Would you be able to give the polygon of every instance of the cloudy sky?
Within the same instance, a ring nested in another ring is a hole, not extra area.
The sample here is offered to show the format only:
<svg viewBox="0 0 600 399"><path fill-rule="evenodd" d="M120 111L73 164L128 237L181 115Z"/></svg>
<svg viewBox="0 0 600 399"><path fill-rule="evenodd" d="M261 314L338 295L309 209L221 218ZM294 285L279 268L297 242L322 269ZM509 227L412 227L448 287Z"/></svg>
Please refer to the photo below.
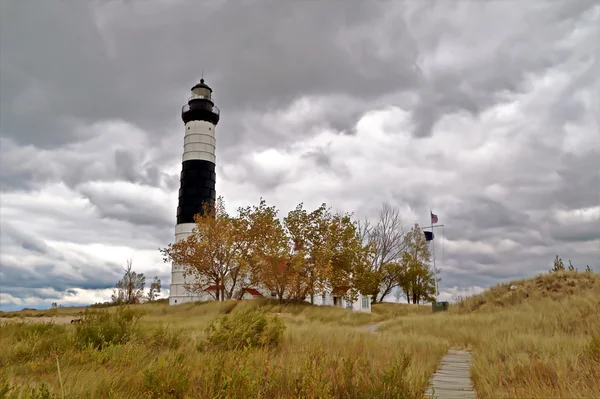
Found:
<svg viewBox="0 0 600 399"><path fill-rule="evenodd" d="M445 226L443 252L441 238L436 247L437 266L442 267L442 299L474 292L506 280L531 276L549 269L555 255L600 272L600 46L600 6L597 1L427 1L305 1L195 0L109 1L9 0L0 2L0 140L1 224L0 309L90 303L107 300L127 258L132 258L134 268L151 276L158 275L168 289L171 266L163 263L158 250L173 240L184 130L179 111L203 73L223 114L217 129L217 192L225 197L229 209L257 203L261 196L286 212L302 201L311 209L322 203L371 218L384 201L400 207L407 227L416 222L427 225L431 208Z"/></svg>

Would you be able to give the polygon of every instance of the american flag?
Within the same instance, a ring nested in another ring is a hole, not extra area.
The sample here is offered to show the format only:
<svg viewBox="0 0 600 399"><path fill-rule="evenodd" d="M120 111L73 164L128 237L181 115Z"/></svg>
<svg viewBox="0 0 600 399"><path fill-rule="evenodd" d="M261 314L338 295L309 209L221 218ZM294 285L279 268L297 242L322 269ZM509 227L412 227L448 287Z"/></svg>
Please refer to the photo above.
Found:
<svg viewBox="0 0 600 399"><path fill-rule="evenodd" d="M431 223L433 224L438 223L438 217L435 213L434 215L430 210L431 218Z"/></svg>

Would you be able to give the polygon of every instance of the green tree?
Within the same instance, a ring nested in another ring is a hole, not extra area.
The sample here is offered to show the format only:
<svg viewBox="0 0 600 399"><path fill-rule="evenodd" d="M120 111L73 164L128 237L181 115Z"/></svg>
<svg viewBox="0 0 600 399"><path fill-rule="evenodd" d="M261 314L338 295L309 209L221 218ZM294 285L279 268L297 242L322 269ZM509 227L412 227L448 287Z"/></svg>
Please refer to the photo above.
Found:
<svg viewBox="0 0 600 399"><path fill-rule="evenodd" d="M438 276L439 270L433 270L430 264L431 256L427 242L423 232L419 225L415 224L413 228L406 234L406 250L403 252L401 261L393 264L393 268L400 286L406 295L408 303L418 303L432 301L436 299L436 285L440 280Z"/></svg>

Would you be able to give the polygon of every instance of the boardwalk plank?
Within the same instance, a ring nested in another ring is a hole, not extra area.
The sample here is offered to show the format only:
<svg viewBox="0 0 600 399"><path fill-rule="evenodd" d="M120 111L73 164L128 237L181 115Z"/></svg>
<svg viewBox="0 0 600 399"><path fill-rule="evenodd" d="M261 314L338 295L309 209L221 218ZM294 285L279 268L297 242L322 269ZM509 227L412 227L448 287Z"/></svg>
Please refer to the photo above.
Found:
<svg viewBox="0 0 600 399"><path fill-rule="evenodd" d="M431 379L431 383L426 392L426 398L445 399L476 399L470 375L470 366L472 355L468 352L451 350L442 360L438 369Z"/></svg>
<svg viewBox="0 0 600 399"><path fill-rule="evenodd" d="M447 368L441 369L441 368L436 372L439 373L446 374L444 373L451 374L459 374L464 375L465 373L468 374L470 373L470 369L468 368L463 368L459 369L455 368Z"/></svg>

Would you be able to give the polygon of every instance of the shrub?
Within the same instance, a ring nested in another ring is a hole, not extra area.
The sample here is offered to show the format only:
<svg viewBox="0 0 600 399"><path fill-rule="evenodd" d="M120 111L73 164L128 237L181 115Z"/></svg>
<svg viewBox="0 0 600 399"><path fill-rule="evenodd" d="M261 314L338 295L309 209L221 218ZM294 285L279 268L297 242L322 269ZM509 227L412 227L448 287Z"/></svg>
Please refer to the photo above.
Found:
<svg viewBox="0 0 600 399"><path fill-rule="evenodd" d="M142 330L139 335L139 339L143 342L144 346L159 349L163 348L178 349L182 344L181 332L171 331L161 323L158 326Z"/></svg>
<svg viewBox="0 0 600 399"><path fill-rule="evenodd" d="M248 309L220 316L212 322L206 330L206 341L204 347L211 346L216 349L227 350L245 349L256 347L276 347L280 342L285 329L285 325L279 317L267 318L263 312Z"/></svg>
<svg viewBox="0 0 600 399"><path fill-rule="evenodd" d="M11 361L24 362L32 360L36 358L41 358L56 355L65 352L72 344L71 336L67 334L65 326L57 325L50 323L15 323L9 326L5 326L0 333L3 337L9 339L12 337L12 345L10 345L10 350L5 353L4 360Z"/></svg>
<svg viewBox="0 0 600 399"><path fill-rule="evenodd" d="M51 323L26 323L23 322L15 324L16 329L14 337L17 341L27 341L33 339L35 340L41 336L55 336L60 335L65 333L65 327Z"/></svg>
<svg viewBox="0 0 600 399"><path fill-rule="evenodd" d="M137 321L142 317L142 313L133 309L119 306L116 312L112 313L104 311L92 312L86 311L82 319L82 323L77 326L75 334L75 339L77 344L82 347L91 346L99 350L107 346L115 344L123 344L129 340L137 328Z"/></svg>

